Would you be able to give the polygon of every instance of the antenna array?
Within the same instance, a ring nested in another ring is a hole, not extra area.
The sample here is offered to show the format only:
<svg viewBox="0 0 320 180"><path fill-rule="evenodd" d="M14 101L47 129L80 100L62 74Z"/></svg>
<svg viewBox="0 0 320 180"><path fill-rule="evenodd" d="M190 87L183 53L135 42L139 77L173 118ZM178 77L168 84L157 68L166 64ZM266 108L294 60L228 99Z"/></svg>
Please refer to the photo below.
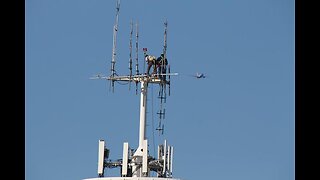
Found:
<svg viewBox="0 0 320 180"><path fill-rule="evenodd" d="M168 74L169 81L168 81L169 83L166 83L166 75L160 75L160 77L163 81L160 85L158 96L158 97L160 100L160 109L158 113L157 113L159 116L159 123L157 128L155 129L159 131L159 133L163 134L164 130L164 126L162 123L165 117L165 111L163 103L166 103L166 85L168 84L169 92L169 97L170 95L170 69L169 71L169 76ZM164 40L163 51L163 55L161 63L160 74L166 74L167 62L167 58L166 60L167 54L167 24L168 26L167 19L164 23Z"/></svg>
<svg viewBox="0 0 320 180"><path fill-rule="evenodd" d="M90 79L105 79L111 81L112 92L114 92L114 82L129 82L129 91L131 86L131 82L135 82L136 86L136 95L138 92L138 84L141 83L140 100L140 115L139 138L139 145L137 149L131 149L127 141L123 145L123 158L115 161L110 160L109 157L110 150L106 146L106 142L103 140L99 140L98 177L104 177L104 168L112 168L121 167L121 177L149 177L151 171L156 172L158 177L172 178L173 147L168 145L166 139L163 144L158 146L158 157L156 158L150 155L148 149L148 141L146 137L146 114L147 104L148 84L159 84L159 90L158 97L160 100L160 109L157 113L159 116L159 124L156 129L163 134L164 128L163 121L165 117L165 112L164 103L166 103L166 95L167 97L166 89L169 88L169 97L170 95L170 81L171 75L178 75L178 73L171 73L166 59L167 55L167 19L164 24L164 40L162 61L161 62L159 71L155 74L141 74L139 71L138 52L139 48L138 43L139 34L138 29L138 23L136 23L135 42L136 51L135 74L133 74L133 67L132 65L133 61L132 52L133 30L133 23L131 19L130 26L129 57L129 75L125 75L121 76L117 74L115 69L116 59L116 45L120 5L120 0L117 0L116 7L116 18L113 30L113 44L111 66L111 72L110 76L104 76L98 75Z"/></svg>

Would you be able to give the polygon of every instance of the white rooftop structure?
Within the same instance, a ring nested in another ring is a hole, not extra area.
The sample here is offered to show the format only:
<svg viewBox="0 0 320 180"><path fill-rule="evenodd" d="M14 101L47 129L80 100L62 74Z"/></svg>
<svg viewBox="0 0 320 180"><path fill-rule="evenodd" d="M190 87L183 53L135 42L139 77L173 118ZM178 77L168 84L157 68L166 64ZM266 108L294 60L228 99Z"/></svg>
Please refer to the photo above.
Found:
<svg viewBox="0 0 320 180"><path fill-rule="evenodd" d="M150 177L104 177L102 178L96 178L82 179L85 180L181 180L179 179L170 178L166 178Z"/></svg>

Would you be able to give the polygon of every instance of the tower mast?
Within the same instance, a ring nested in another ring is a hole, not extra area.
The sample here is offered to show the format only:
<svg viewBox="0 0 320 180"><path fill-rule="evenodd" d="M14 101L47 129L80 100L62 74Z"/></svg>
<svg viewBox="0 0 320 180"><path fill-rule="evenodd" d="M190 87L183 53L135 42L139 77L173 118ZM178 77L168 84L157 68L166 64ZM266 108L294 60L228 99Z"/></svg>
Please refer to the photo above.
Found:
<svg viewBox="0 0 320 180"><path fill-rule="evenodd" d="M112 84L113 92L114 90L114 82L129 82L127 83L135 82L136 84L140 83L140 108L139 131L139 146L135 149L131 149L128 142L124 142L123 147L123 155L122 159L118 159L115 161L109 160L109 154L110 150L106 147L107 142L102 139L99 140L98 165L98 174L99 178L84 179L87 180L116 180L120 179L116 177L104 178L104 168L112 168L121 167L121 177L126 177L122 180L154 180L158 179L165 180L179 180L172 178L173 147L168 145L166 139L163 144L158 146L158 157L151 156L148 152L148 140L146 136L146 120L148 88L148 84L158 84L161 86L170 85L170 79L166 78L167 76L174 75L178 75L178 73L162 73L150 75L144 74L140 74L138 68L138 24L136 24L136 74L132 74L132 33L133 26L131 21L130 44L129 65L130 75L118 75L115 70L116 44L116 40L118 28L118 20L120 5L120 0L117 0L116 9L116 19L113 31L113 43L111 67L111 76L103 76L99 75L90 79L102 79L109 80ZM165 22L165 32L164 53L166 58L166 34L167 22ZM151 177L150 171L153 171L157 173L157 177Z"/></svg>

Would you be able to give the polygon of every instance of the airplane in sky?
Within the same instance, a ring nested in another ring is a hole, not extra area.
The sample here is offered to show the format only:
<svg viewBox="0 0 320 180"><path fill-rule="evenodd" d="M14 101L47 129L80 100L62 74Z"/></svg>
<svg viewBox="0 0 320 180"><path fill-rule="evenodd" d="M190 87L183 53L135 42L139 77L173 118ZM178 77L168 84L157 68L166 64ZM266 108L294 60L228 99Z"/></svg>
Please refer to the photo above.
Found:
<svg viewBox="0 0 320 180"><path fill-rule="evenodd" d="M206 78L206 75L203 73L195 73L197 74L191 76L195 77L199 79L202 78Z"/></svg>

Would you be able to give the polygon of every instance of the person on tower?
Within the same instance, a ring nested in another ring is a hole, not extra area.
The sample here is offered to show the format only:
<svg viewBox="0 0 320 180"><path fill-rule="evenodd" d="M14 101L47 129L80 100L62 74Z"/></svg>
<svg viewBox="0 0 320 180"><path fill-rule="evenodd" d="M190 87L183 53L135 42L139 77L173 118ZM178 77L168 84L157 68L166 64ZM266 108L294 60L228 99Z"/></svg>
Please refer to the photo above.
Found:
<svg viewBox="0 0 320 180"><path fill-rule="evenodd" d="M148 55L147 52L147 48L143 48L145 60L146 61L148 66L147 65L147 69L146 74L149 75L150 75L149 72L152 66L153 66L153 70L152 74L156 74L157 66L156 61L156 57L152 55Z"/></svg>
<svg viewBox="0 0 320 180"><path fill-rule="evenodd" d="M158 74L165 74L166 72L167 67L168 63L168 62L167 58L164 57L164 53L163 52L160 56L160 57L157 58L157 64ZM162 77L162 79L166 77L166 75L162 75L159 77Z"/></svg>

